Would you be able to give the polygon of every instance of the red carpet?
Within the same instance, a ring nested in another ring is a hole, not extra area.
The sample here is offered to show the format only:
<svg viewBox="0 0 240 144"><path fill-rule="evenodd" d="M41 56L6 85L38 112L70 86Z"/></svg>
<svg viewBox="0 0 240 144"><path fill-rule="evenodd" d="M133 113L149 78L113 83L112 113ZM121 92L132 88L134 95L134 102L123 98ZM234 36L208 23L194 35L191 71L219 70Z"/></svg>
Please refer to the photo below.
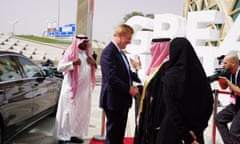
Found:
<svg viewBox="0 0 240 144"><path fill-rule="evenodd" d="M133 144L133 138L131 137L125 137L124 140L124 144ZM92 138L89 144L104 144L104 141L100 141L96 140L93 138Z"/></svg>

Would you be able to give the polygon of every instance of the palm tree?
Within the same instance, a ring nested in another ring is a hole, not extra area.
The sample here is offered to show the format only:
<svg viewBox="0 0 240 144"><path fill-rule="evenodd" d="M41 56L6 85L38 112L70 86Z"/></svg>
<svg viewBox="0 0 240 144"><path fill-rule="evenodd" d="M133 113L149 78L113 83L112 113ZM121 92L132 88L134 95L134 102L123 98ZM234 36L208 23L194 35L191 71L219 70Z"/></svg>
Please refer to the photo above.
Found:
<svg viewBox="0 0 240 144"><path fill-rule="evenodd" d="M145 16L142 12L138 12L134 11L128 14L126 14L126 15L123 19L124 23L125 22L129 19L134 16L142 16L150 18L154 19L152 18L154 18L154 14L145 14Z"/></svg>

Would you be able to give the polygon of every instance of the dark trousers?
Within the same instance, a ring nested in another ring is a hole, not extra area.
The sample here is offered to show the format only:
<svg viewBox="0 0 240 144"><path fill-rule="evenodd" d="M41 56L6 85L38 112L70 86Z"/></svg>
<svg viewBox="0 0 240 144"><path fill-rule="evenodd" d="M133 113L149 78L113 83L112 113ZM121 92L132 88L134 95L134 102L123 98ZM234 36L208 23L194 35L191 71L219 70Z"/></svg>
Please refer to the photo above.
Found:
<svg viewBox="0 0 240 144"><path fill-rule="evenodd" d="M128 108L127 110L119 111L105 110L107 119L106 128L106 139L105 144L123 144L124 137L125 133L126 126L128 114Z"/></svg>
<svg viewBox="0 0 240 144"><path fill-rule="evenodd" d="M236 107L230 104L231 105L226 106L226 108L225 108L217 114L215 118L216 124L217 127L224 142L224 144L240 144L240 108L236 108ZM228 127L228 123L229 123L232 122L232 123L229 129Z"/></svg>

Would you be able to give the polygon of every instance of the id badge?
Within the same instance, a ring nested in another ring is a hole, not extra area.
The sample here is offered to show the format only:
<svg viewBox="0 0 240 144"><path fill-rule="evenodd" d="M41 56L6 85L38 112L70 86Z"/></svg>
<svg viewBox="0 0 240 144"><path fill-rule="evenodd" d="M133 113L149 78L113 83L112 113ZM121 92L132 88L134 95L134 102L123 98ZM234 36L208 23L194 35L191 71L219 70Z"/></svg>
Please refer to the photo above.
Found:
<svg viewBox="0 0 240 144"><path fill-rule="evenodd" d="M230 99L230 103L234 105L236 105L236 96L235 95L231 95Z"/></svg>

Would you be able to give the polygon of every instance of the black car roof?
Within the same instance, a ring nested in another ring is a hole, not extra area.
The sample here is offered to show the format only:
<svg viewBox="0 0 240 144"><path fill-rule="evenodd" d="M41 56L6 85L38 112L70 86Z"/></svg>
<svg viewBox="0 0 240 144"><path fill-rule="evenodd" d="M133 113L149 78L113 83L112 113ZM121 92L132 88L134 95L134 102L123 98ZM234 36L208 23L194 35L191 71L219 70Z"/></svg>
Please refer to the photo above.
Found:
<svg viewBox="0 0 240 144"><path fill-rule="evenodd" d="M0 55L10 54L14 55L18 55L23 56L22 54L16 52L3 50L0 50Z"/></svg>

